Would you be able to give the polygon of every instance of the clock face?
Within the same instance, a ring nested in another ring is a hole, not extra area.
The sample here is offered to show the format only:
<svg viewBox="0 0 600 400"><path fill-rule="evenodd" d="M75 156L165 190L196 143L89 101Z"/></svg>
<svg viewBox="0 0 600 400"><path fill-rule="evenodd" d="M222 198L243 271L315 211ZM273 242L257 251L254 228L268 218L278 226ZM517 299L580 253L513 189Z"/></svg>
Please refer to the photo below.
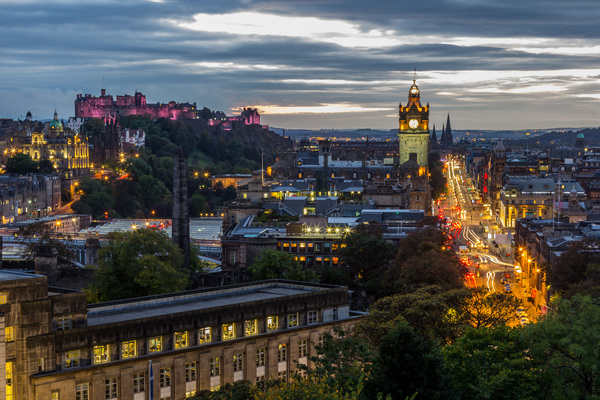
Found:
<svg viewBox="0 0 600 400"><path fill-rule="evenodd" d="M409 120L408 124L411 129L416 129L418 126L419 125L418 120L414 119L410 119L412 120Z"/></svg>

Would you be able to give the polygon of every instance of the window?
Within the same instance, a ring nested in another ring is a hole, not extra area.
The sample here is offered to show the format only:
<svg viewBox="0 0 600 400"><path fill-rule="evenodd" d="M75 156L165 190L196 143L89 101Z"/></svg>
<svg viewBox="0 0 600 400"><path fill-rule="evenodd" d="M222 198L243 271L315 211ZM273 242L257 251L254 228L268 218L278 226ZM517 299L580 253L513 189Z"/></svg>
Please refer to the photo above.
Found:
<svg viewBox="0 0 600 400"><path fill-rule="evenodd" d="M58 391L52 391L51 394L51 400L60 400L60 392Z"/></svg>
<svg viewBox="0 0 600 400"><path fill-rule="evenodd" d="M136 393L140 393L145 391L145 372L142 372L138 373L134 373L133 376L133 392Z"/></svg>
<svg viewBox="0 0 600 400"><path fill-rule="evenodd" d="M137 345L135 340L131 340L133 341L126 341L122 343L122 358L126 358L135 357L137 356Z"/></svg>
<svg viewBox="0 0 600 400"><path fill-rule="evenodd" d="M72 325L72 321L70 317L71 316L65 316L61 317L57 317L57 330L61 331L71 329Z"/></svg>
<svg viewBox="0 0 600 400"><path fill-rule="evenodd" d="M267 331L272 331L277 329L278 327L278 317L276 316L268 316L267 319Z"/></svg>
<svg viewBox="0 0 600 400"><path fill-rule="evenodd" d="M110 356L109 345L97 345L99 346L94 346L93 351L93 362L94 364L98 364L105 363L110 361Z"/></svg>
<svg viewBox="0 0 600 400"><path fill-rule="evenodd" d="M75 351L70 351L65 353L65 369L74 368L79 366L80 364L80 350L73 350Z"/></svg>
<svg viewBox="0 0 600 400"><path fill-rule="evenodd" d="M105 399L110 399L117 398L118 389L117 382L117 378L112 378L108 379L105 379Z"/></svg>
<svg viewBox="0 0 600 400"><path fill-rule="evenodd" d="M256 366L264 366L265 364L265 348L261 348L256 350Z"/></svg>
<svg viewBox="0 0 600 400"><path fill-rule="evenodd" d="M5 327L5 342L10 342L14 341L14 327Z"/></svg>
<svg viewBox="0 0 600 400"><path fill-rule="evenodd" d="M308 348L307 345L307 340L305 339L303 340L299 340L299 357L306 357Z"/></svg>
<svg viewBox="0 0 600 400"><path fill-rule="evenodd" d="M230 265L235 265L236 263L236 253L234 251L230 251L229 254L229 261Z"/></svg>
<svg viewBox="0 0 600 400"><path fill-rule="evenodd" d="M211 341L211 329L210 327L207 327L199 329L198 334L198 342L199 344L212 342Z"/></svg>
<svg viewBox="0 0 600 400"><path fill-rule="evenodd" d="M287 360L287 351L286 344L279 344L278 347L278 362L282 362Z"/></svg>
<svg viewBox="0 0 600 400"><path fill-rule="evenodd" d="M245 336L249 336L256 335L258 332L257 319L252 319L254 320L246 320L245 323Z"/></svg>
<svg viewBox="0 0 600 400"><path fill-rule="evenodd" d="M196 380L196 362L185 363L186 382L191 382Z"/></svg>
<svg viewBox="0 0 600 400"><path fill-rule="evenodd" d="M89 383L86 383L82 384L76 385L76 390L75 394L76 394L75 400L89 400Z"/></svg>
<svg viewBox="0 0 600 400"><path fill-rule="evenodd" d="M0 294L0 304L7 304L7 293L3 292L1 293Z"/></svg>
<svg viewBox="0 0 600 400"><path fill-rule="evenodd" d="M6 400L13 400L12 394L13 392L12 388L13 372L13 362L6 362L5 366L6 378L6 386L5 390L6 394Z"/></svg>
<svg viewBox="0 0 600 400"><path fill-rule="evenodd" d="M149 341L149 352L161 352L162 350L162 338L163 337L159 336L158 337L150 338Z"/></svg>
<svg viewBox="0 0 600 400"><path fill-rule="evenodd" d="M234 354L233 359L233 368L234 372L241 371L243 370L243 354L241 353L237 354Z"/></svg>
<svg viewBox="0 0 600 400"><path fill-rule="evenodd" d="M332 319L335 320L333 321L338 320L338 310L337 308L333 308L332 311Z"/></svg>
<svg viewBox="0 0 600 400"><path fill-rule="evenodd" d="M44 358L39 358L38 361L38 372L40 372L44 371Z"/></svg>
<svg viewBox="0 0 600 400"><path fill-rule="evenodd" d="M166 387L171 386L171 368L169 367L163 367L165 368L160 368L160 387Z"/></svg>
<svg viewBox="0 0 600 400"><path fill-rule="evenodd" d="M178 349L188 347L188 335L187 331L183 331L185 332L175 332L174 337L175 335L175 349Z"/></svg>
<svg viewBox="0 0 600 400"><path fill-rule="evenodd" d="M313 324L318 322L318 313L315 309L314 311L308 311L307 316L307 324Z"/></svg>
<svg viewBox="0 0 600 400"><path fill-rule="evenodd" d="M228 340L235 339L235 324L233 323L231 324L223 324L222 329L222 340Z"/></svg>
<svg viewBox="0 0 600 400"><path fill-rule="evenodd" d="M298 326L298 313L296 313L288 315L288 328Z"/></svg>
<svg viewBox="0 0 600 400"><path fill-rule="evenodd" d="M210 376L219 376L220 374L220 357L210 358Z"/></svg>

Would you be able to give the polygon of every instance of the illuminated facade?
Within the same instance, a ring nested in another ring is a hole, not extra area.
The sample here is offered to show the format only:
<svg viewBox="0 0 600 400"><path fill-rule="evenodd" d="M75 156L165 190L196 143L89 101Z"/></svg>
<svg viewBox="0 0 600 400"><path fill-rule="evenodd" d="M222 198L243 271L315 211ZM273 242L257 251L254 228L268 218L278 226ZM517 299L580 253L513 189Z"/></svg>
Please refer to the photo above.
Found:
<svg viewBox="0 0 600 400"><path fill-rule="evenodd" d="M129 95L116 96L116 101L112 95L106 95L106 89L101 89L101 96L97 97L87 94L78 94L75 103L75 118L103 118L112 117L116 118L132 115L148 115L151 119L165 118L173 120L192 119L196 118L196 103L177 103L173 101L164 104L160 103L147 104L145 95L137 91L133 96Z"/></svg>
<svg viewBox="0 0 600 400"><path fill-rule="evenodd" d="M155 399L181 399L191 397L201 390L215 390L226 384L245 379L254 382L271 378L287 379L299 363L313 365L309 358L316 355L314 345L335 326L350 329L360 320L349 312L347 287L276 280L191 291L87 305L85 293L51 287L44 276L5 271L0 273L0 344L0 398L10 400L26 399L39 400L70 399L102 400L106 399L137 400L149 399L152 391Z"/></svg>
<svg viewBox="0 0 600 400"><path fill-rule="evenodd" d="M415 161L419 167L419 175L427 174L428 164L429 139L430 135L429 128L429 104L423 106L420 101L420 92L414 80L409 92L407 106L399 105L399 164L401 165L410 160Z"/></svg>
<svg viewBox="0 0 600 400"><path fill-rule="evenodd" d="M35 132L32 133L30 142L22 144L22 153L29 155L35 161L49 160L53 166L61 175L62 179L68 179L88 174L89 165L89 150L87 138L85 136L64 128L55 111L53 120L49 124L47 131Z"/></svg>

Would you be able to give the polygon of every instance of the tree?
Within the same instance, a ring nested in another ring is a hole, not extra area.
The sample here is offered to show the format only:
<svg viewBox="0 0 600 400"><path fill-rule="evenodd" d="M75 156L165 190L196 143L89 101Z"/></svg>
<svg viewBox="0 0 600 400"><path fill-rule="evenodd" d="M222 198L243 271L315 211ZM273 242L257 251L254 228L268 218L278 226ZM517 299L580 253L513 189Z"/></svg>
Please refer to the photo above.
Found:
<svg viewBox="0 0 600 400"><path fill-rule="evenodd" d="M528 341L528 355L537 361L550 376L544 383L553 394L549 399L584 399L593 398L600 383L599 367L600 363L600 353L598 345L600 341L600 306L597 299L587 296L575 295L570 299L558 299L552 302L550 314L537 323L529 325L525 331Z"/></svg>
<svg viewBox="0 0 600 400"><path fill-rule="evenodd" d="M451 343L462 335L463 331L470 327L490 327L514 322L516 309L521 302L513 296L501 293L489 293L484 289L473 289L461 288L448 290L442 286L427 286L408 293L391 296L380 299L373 306L371 311L357 327L357 332L363 336L374 346L378 345L380 338L384 336L400 322L405 321L421 336L444 344Z"/></svg>
<svg viewBox="0 0 600 400"><path fill-rule="evenodd" d="M486 288L469 289L470 296L465 297L462 307L462 314L460 317L464 323L475 328L484 327L489 328L507 324L515 320L517 307L521 305L521 300L510 294L496 292L490 293Z"/></svg>
<svg viewBox="0 0 600 400"><path fill-rule="evenodd" d="M329 388L328 392L342 394L346 398L355 398L362 390L365 378L368 373L368 367L371 358L371 354L365 342L360 338L338 327L334 329L333 335L327 332L323 337L323 342L315 346L318 355L309 357L313 365L310 369L304 365L299 365L300 369L307 372L307 376L311 378L311 381L322 382Z"/></svg>
<svg viewBox="0 0 600 400"><path fill-rule="evenodd" d="M308 269L303 269L298 262L294 260L292 255L274 250L264 250L260 255L248 269L251 274L253 280L280 279L286 279L302 281L315 281L317 277L315 271Z"/></svg>
<svg viewBox="0 0 600 400"><path fill-rule="evenodd" d="M20 174L35 173L38 171L38 163L32 160L28 154L22 153L18 153L11 157L7 160L6 171L10 173Z"/></svg>
<svg viewBox="0 0 600 400"><path fill-rule="evenodd" d="M395 255L395 248L393 245L382 238L380 232L361 229L354 232L350 232L344 236L340 243L338 253L342 262L350 268L355 279L360 282L365 283L372 279L381 279L382 273L386 267L388 262Z"/></svg>
<svg viewBox="0 0 600 400"><path fill-rule="evenodd" d="M565 252L552 263L551 268L547 269L547 276L548 282L554 293L559 294L565 298L569 298L576 294L589 294L595 296L600 295L600 254L597 250L595 241L585 240L580 242L576 242L569 246Z"/></svg>
<svg viewBox="0 0 600 400"><path fill-rule="evenodd" d="M140 229L127 232L114 232L109 234L107 244L101 248L99 255L99 266L96 276L96 280L91 289L97 293L97 298L101 301L115 300L184 290L188 282L189 271L182 269L183 258L181 251L170 239L166 234L152 229Z"/></svg>
<svg viewBox="0 0 600 400"><path fill-rule="evenodd" d="M402 400L417 393L418 398L429 399L445 399L449 398L444 389L446 379L443 369L443 360L440 352L434 343L420 336L405 322L401 322L381 340L378 354L374 358L370 375L360 396L365 399L375 399L378 393L389 395L394 399Z"/></svg>
<svg viewBox="0 0 600 400"><path fill-rule="evenodd" d="M83 131L87 137L92 137L97 136L105 131L105 125L104 121L100 118L91 118L83 124Z"/></svg>
<svg viewBox="0 0 600 400"><path fill-rule="evenodd" d="M463 336L443 349L445 363L448 375L451 379L451 388L458 398L472 399L543 399L550 395L545 367L540 359L533 358L530 349L531 343L520 328L511 328L503 325L490 328L468 329Z"/></svg>
<svg viewBox="0 0 600 400"><path fill-rule="evenodd" d="M169 191L161 181L149 175L142 175L139 179L137 186L138 199L142 205L150 209L154 209L158 204L162 203L164 197L171 192Z"/></svg>
<svg viewBox="0 0 600 400"><path fill-rule="evenodd" d="M374 304L370 313L369 312L357 327L357 333L366 338L373 349L378 347L381 339L400 323L406 321L420 336L444 343L450 343L460 335L464 327L464 321L460 318L462 305L471 292L465 288L448 291L440 286L428 286L416 290L412 292L385 297L379 300Z"/></svg>

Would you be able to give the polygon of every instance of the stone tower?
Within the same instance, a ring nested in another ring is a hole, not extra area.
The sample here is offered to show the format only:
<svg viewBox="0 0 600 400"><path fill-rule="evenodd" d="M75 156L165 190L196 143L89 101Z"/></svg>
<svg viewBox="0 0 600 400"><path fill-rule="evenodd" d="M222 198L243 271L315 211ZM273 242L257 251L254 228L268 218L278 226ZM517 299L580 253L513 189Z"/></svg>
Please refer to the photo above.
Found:
<svg viewBox="0 0 600 400"><path fill-rule="evenodd" d="M183 268L190 268L190 244L189 221L188 198L187 175L187 158L183 150L180 145L178 152L174 158L173 187L172 233L172 241L181 248L184 258Z"/></svg>
<svg viewBox="0 0 600 400"><path fill-rule="evenodd" d="M417 163L419 168L419 175L426 175L428 168L429 136L429 104L423 106L420 101L420 92L414 79L413 84L409 90L408 101L406 106L399 105L399 164L401 165L411 160Z"/></svg>

